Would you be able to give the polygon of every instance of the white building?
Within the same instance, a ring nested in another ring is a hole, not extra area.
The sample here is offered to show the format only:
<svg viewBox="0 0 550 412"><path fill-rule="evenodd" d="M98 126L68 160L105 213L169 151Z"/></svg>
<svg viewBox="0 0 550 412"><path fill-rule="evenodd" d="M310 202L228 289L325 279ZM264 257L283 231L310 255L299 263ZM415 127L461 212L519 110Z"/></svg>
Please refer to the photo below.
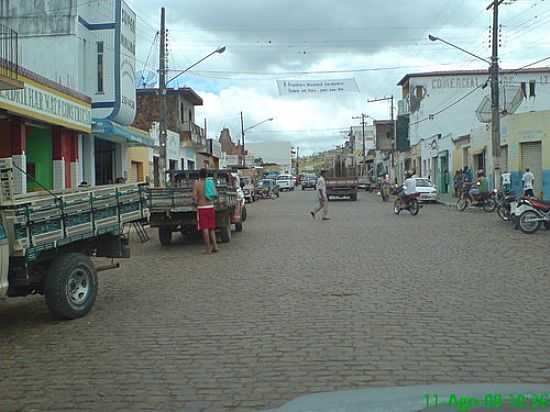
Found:
<svg viewBox="0 0 550 412"><path fill-rule="evenodd" d="M91 184L106 184L128 176L127 150L130 145L152 145L146 133L130 128L135 116L136 103L135 80L136 15L123 0L45 0L38 2L31 0L20 0L16 2L10 2L2 10L0 20L18 30L23 53L22 58L25 67L49 79L90 97L92 101L92 134L79 136L78 149L80 162L78 170L79 178Z"/></svg>
<svg viewBox="0 0 550 412"><path fill-rule="evenodd" d="M408 116L410 146L415 148L417 153L421 154L421 175L430 176L437 186L445 182L441 179L447 174L452 176L458 163L453 159L453 140L486 128L490 121L490 92L489 75L486 70L464 70L460 71L431 72L408 74L401 79L398 85L402 87L403 100L399 101L399 116ZM518 113L550 109L550 68L537 68L518 71L508 70L501 70L500 85L500 104L502 113ZM490 142L489 138L467 153L464 163L477 169L491 170L492 166ZM460 150L468 150L468 145Z"/></svg>

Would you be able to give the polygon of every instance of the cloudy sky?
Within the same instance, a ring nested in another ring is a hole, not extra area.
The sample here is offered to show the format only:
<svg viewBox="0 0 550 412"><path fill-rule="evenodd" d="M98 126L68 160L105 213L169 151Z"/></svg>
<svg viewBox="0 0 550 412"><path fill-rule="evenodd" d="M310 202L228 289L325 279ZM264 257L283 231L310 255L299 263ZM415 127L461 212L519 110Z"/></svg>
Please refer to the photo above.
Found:
<svg viewBox="0 0 550 412"><path fill-rule="evenodd" d="M204 98L204 106L197 111L197 124L208 118L208 137L216 137L222 127L229 127L234 137L240 135L240 111L244 112L245 128L272 116L274 120L246 133L249 141L288 140L305 152L313 152L333 147L344 142L343 130L358 123L352 117L364 112L378 119L389 118L389 103L367 103L368 99L401 94L396 84L405 74L414 72L486 67L483 63L444 45L427 41L427 33L433 33L484 57L490 56L489 29L493 16L485 9L490 0L343 0L339 2L324 0L163 0L126 0L138 14L138 69L153 71L158 67L158 44L151 48L159 23L161 6L166 7L169 36L169 69L183 69L222 45L228 48L223 55L215 55L172 84L191 86ZM506 68L516 68L548 56L550 2L541 0L509 0L501 8L501 65ZM295 98L279 96L276 80L310 80L354 78L359 86L360 92L325 97ZM462 91L457 89L457 99Z"/></svg>

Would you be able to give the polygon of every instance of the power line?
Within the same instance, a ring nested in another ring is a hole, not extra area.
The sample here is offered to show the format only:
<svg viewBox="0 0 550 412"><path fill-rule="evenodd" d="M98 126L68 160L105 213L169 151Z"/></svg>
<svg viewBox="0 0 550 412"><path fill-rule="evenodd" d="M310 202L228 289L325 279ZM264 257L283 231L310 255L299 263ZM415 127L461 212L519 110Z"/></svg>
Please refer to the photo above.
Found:
<svg viewBox="0 0 550 412"><path fill-rule="evenodd" d="M444 107L438 111L434 113L423 119L410 123L410 126L416 125L424 122L429 120L433 120L435 116L437 116L440 114L453 107L457 104L464 100L478 90L487 86L488 80L482 85L478 86L467 93L458 99Z"/></svg>

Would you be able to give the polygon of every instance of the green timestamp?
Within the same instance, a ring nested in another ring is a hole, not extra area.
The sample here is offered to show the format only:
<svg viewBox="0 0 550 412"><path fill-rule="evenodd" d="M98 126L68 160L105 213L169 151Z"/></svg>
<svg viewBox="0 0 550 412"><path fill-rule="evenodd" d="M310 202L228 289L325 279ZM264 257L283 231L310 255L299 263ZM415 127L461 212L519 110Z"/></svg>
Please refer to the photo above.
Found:
<svg viewBox="0 0 550 412"><path fill-rule="evenodd" d="M467 412L477 408L497 409L504 407L511 409L520 409L539 410L550 407L550 393L518 393L512 394L488 393L480 397L476 397L452 393L446 396L434 393L424 394L425 404L427 408L435 408L441 406L453 407L462 412Z"/></svg>

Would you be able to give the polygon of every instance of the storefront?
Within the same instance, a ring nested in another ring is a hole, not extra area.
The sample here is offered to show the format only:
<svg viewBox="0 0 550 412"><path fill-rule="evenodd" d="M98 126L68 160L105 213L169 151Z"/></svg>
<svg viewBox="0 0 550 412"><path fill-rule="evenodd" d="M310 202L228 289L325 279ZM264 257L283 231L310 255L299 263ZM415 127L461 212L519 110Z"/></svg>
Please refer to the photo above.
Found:
<svg viewBox="0 0 550 412"><path fill-rule="evenodd" d="M153 147L154 143L150 136L145 132L135 128L121 125L106 119L101 120L94 120L92 127L92 134L83 151L85 154L83 161L83 170L84 180L91 185L102 185L111 184L122 181L135 180L137 176L130 176L131 164L131 160L129 160L129 149L132 147ZM141 164L141 172L145 179L145 164ZM136 169L140 169L137 164Z"/></svg>
<svg viewBox="0 0 550 412"><path fill-rule="evenodd" d="M16 193L22 193L40 190L62 190L78 186L80 182L80 152L81 142L86 140L91 130L91 100L87 97L48 80L25 69L21 69L21 79L24 85L22 89L0 91L0 135L0 157L13 157L15 169L14 173Z"/></svg>

